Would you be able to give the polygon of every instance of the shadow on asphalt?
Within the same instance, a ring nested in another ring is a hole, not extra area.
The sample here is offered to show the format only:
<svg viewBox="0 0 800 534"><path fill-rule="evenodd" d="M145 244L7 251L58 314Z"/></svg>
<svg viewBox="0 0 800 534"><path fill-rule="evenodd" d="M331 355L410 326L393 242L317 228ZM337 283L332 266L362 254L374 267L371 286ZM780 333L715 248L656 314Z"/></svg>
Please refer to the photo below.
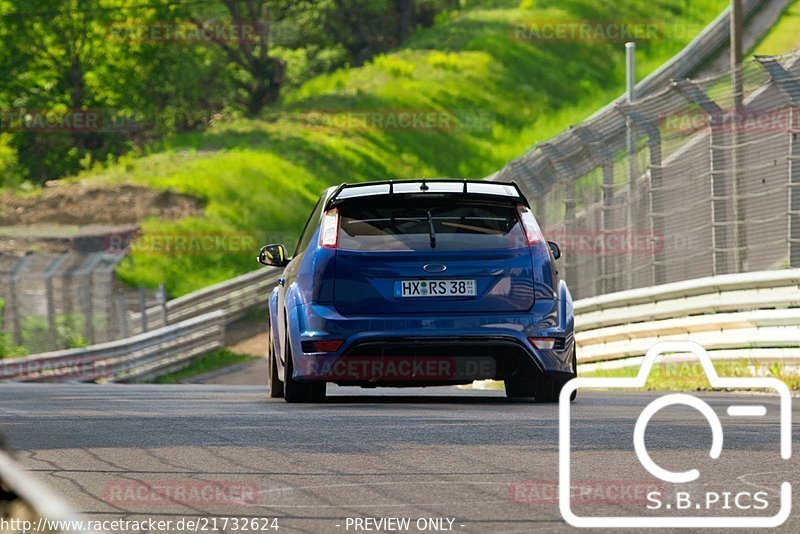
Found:
<svg viewBox="0 0 800 534"><path fill-rule="evenodd" d="M509 399L505 397L493 396L456 396L434 395L426 396L416 395L412 396L394 395L360 395L358 396L329 396L324 403L314 404L318 406L327 406L362 404L468 404L473 405L488 404L492 405L505 404L537 404L531 399ZM557 405L553 403L548 405Z"/></svg>

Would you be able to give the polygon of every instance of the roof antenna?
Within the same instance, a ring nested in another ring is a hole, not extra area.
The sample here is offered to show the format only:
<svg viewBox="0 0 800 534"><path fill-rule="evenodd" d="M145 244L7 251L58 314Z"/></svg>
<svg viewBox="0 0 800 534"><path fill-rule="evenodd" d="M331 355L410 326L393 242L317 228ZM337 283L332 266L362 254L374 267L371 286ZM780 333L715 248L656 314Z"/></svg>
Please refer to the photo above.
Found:
<svg viewBox="0 0 800 534"><path fill-rule="evenodd" d="M421 184L420 189L421 191L425 191L429 190L429 186L427 185L425 181L426 180L423 176L422 181L422 186Z"/></svg>
<svg viewBox="0 0 800 534"><path fill-rule="evenodd" d="M389 194L392 195L394 193L393 188L393 180L390 180L389 183Z"/></svg>

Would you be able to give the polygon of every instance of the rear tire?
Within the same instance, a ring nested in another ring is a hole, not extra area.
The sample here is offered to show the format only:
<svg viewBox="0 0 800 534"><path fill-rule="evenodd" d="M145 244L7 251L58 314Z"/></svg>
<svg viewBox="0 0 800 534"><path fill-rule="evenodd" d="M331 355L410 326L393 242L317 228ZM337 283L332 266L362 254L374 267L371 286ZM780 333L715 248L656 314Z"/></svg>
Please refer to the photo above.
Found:
<svg viewBox="0 0 800 534"><path fill-rule="evenodd" d="M577 362L576 349L573 345L572 360L572 365L574 372L573 378L577 378ZM571 393L570 400L572 402L576 400L577 394L577 389Z"/></svg>
<svg viewBox="0 0 800 534"><path fill-rule="evenodd" d="M527 377L517 377L505 381L506 394L508 398L528 398L533 397L537 403L554 403L559 402L560 393L563 387L569 380L577 375L577 361L575 348L573 348L572 357L572 368L575 374L571 377L567 378L551 378L547 376ZM570 394L570 402L575 401L577 394L577 389Z"/></svg>
<svg viewBox="0 0 800 534"><path fill-rule="evenodd" d="M284 384L279 377L271 325L269 326L268 343L268 364L269 368L268 375L269 398L284 398Z"/></svg>
<svg viewBox="0 0 800 534"><path fill-rule="evenodd" d="M536 403L554 403L558 402L560 393L565 381L558 379L554 379L547 377L543 377L537 380L535 398Z"/></svg>
<svg viewBox="0 0 800 534"><path fill-rule="evenodd" d="M326 382L303 382L293 379L293 359L290 346L287 338L286 347L285 378L284 387L284 397L286 402L291 403L315 403L324 402L326 395Z"/></svg>

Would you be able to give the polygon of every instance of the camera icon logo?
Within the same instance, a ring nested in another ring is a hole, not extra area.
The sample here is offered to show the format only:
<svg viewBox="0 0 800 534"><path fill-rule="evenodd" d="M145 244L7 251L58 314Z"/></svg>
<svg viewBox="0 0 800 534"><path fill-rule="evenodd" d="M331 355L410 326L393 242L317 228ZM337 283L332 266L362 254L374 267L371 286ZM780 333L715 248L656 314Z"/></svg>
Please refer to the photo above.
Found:
<svg viewBox="0 0 800 534"><path fill-rule="evenodd" d="M637 376L632 378L602 377L576 378L567 383L560 393L559 411L559 507L563 518L572 526L594 528L725 528L729 527L746 528L776 527L784 523L791 513L791 483L781 482L779 508L776 514L764 517L718 516L578 516L571 507L571 394L579 388L637 389L645 386L656 359L666 353L692 354L697 358L712 388L717 389L756 389L777 392L780 406L779 421L780 456L784 460L791 459L791 392L784 382L772 377L719 377L708 354L701 345L688 341L665 341L656 344L647 352ZM642 410L635 424L632 438L636 456L645 470L662 481L678 485L696 481L700 476L700 470L672 471L663 468L652 459L645 444L645 431L651 419L661 410L670 406L680 405L689 407L700 413L708 423L712 437L709 457L713 460L719 459L723 451L724 433L719 416L707 402L693 395L681 393L673 393L656 398ZM765 405L728 405L726 412L729 417L763 417L767 411Z"/></svg>

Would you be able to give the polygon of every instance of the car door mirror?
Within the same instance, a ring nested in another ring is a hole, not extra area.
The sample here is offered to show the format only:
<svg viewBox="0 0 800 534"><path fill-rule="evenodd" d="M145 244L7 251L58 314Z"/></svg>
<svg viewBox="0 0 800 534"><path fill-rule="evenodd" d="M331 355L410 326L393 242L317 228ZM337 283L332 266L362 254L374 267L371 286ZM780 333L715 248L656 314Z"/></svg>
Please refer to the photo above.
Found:
<svg viewBox="0 0 800 534"><path fill-rule="evenodd" d="M560 248L558 244L552 241L548 241L548 245L552 253L554 259L557 260L561 257L562 253Z"/></svg>
<svg viewBox="0 0 800 534"><path fill-rule="evenodd" d="M282 267L288 264L288 257L286 249L283 244L270 244L261 248L257 259L259 263L269 266Z"/></svg>

